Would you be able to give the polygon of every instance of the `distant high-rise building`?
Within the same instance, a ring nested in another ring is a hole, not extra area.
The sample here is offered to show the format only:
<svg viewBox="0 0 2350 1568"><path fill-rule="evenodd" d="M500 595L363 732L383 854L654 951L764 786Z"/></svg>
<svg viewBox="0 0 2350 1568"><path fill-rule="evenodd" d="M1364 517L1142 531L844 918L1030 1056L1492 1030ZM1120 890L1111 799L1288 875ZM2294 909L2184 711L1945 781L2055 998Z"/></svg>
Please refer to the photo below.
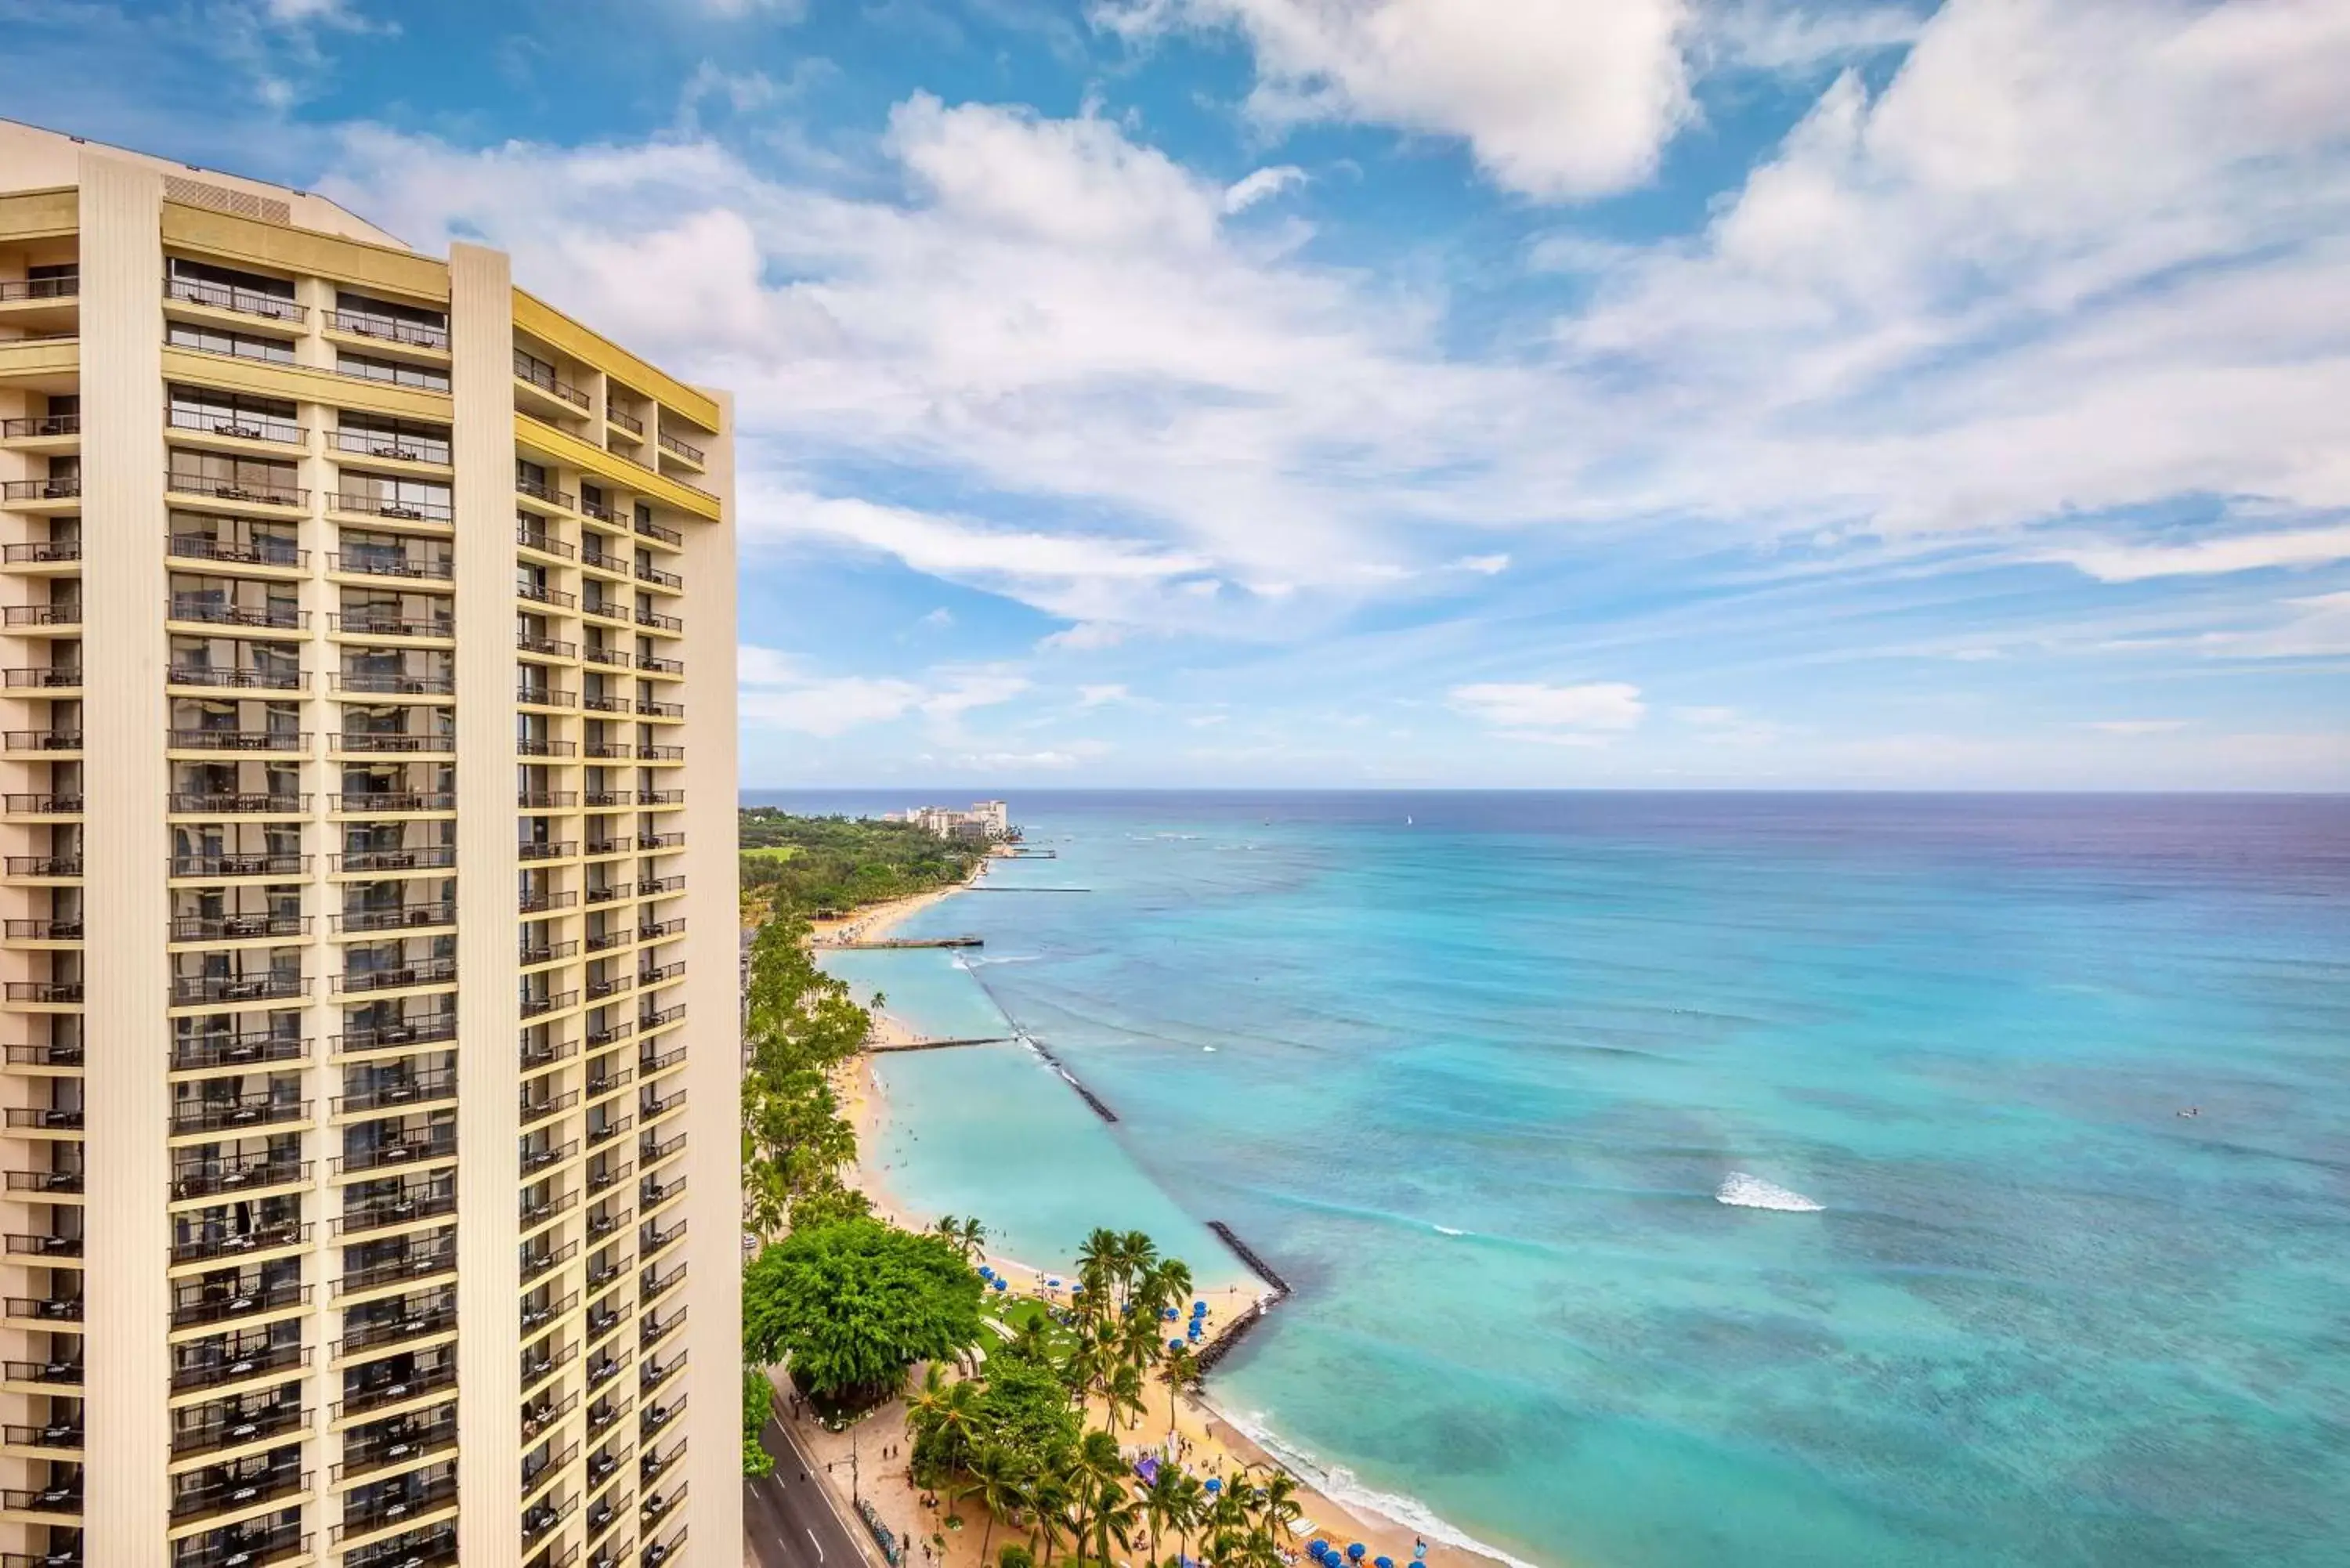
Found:
<svg viewBox="0 0 2350 1568"><path fill-rule="evenodd" d="M0 850L1 1097L0 1563L100 1568L734 1566L740 1558L733 505L731 410L514 286L504 254L467 244L433 260L320 197L0 122Z"/></svg>

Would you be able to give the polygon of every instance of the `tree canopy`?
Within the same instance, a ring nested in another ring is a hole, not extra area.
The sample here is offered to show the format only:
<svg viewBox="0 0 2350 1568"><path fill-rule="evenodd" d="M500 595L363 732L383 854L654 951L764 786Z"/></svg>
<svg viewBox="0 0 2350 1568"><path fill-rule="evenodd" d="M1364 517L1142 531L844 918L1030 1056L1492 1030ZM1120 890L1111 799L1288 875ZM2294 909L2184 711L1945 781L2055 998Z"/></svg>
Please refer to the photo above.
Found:
<svg viewBox="0 0 2350 1568"><path fill-rule="evenodd" d="M904 1232L871 1218L854 1218L795 1231L760 1253L744 1274L744 1349L751 1359L766 1365L787 1361L794 1382L813 1398L833 1403L870 1403L894 1392L914 1362L954 1357L979 1343L982 1280L953 1247L937 1236Z"/></svg>
<svg viewBox="0 0 2350 1568"><path fill-rule="evenodd" d="M844 909L949 886L964 878L985 855L985 846L946 840L916 825L859 818L795 815L770 807L749 807L739 812L742 882L746 896L762 900L776 914Z"/></svg>

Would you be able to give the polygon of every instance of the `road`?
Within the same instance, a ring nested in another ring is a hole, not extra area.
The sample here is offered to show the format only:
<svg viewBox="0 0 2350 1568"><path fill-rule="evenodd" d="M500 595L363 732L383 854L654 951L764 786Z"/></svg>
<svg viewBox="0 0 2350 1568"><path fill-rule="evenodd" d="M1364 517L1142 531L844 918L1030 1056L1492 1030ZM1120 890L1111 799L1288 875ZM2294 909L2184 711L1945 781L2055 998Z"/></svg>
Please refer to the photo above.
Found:
<svg viewBox="0 0 2350 1568"><path fill-rule="evenodd" d="M771 1417L762 1433L762 1444L777 1462L771 1477L744 1482L744 1529L761 1568L867 1568L857 1545L826 1500L819 1475L782 1425Z"/></svg>

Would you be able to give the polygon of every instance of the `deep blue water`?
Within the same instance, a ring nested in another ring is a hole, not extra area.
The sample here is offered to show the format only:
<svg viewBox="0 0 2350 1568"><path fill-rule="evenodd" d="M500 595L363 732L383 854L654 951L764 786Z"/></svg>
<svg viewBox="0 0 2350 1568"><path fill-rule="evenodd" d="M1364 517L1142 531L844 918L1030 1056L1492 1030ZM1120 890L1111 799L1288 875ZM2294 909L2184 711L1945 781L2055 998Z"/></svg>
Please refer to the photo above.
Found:
<svg viewBox="0 0 2350 1568"><path fill-rule="evenodd" d="M997 1007L1055 1049L1124 1118L1109 1135L1022 1051L893 1062L891 1096L919 1137L899 1174L1041 1251L1060 1245L1106 1158L1131 1162L1097 1186L1102 1208L1135 1207L1135 1179L1194 1220L1227 1220L1300 1289L1217 1381L1216 1397L1315 1461L1537 1563L1628 1566L2350 1564L2350 804L2339 799L1378 794L1374 795L1027 795L1014 813L1058 859L1003 866L993 882L1086 886L1087 894L972 893L939 908L926 926L986 935L979 965L909 982L942 1008ZM1008 1095L1035 1108L1014 1158L988 1158L980 1109ZM785 795L801 809L879 809L909 800Z"/></svg>

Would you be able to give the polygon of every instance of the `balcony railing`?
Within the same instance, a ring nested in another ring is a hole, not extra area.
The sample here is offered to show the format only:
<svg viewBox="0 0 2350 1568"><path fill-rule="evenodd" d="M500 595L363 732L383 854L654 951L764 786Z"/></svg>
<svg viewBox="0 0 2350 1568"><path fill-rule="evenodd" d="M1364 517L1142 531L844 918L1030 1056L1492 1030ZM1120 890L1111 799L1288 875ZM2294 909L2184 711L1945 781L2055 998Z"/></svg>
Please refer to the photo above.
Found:
<svg viewBox="0 0 2350 1568"><path fill-rule="evenodd" d="M167 670L167 684L214 690L296 691L305 689L307 673L297 669L222 669L205 665L172 665Z"/></svg>
<svg viewBox="0 0 2350 1568"><path fill-rule="evenodd" d="M201 1346L196 1355L175 1366L170 1381L173 1393L180 1393L211 1388L304 1366L309 1361L309 1348L298 1343L267 1345L255 1349L231 1348L207 1354Z"/></svg>
<svg viewBox="0 0 2350 1568"><path fill-rule="evenodd" d="M255 1065L307 1059L310 1042L297 1034L288 1034L274 1029L205 1033L174 1040L171 1054L171 1066L175 1072L234 1065Z"/></svg>
<svg viewBox="0 0 2350 1568"><path fill-rule="evenodd" d="M254 606L227 603L204 595L172 596L167 606L167 618L185 622L273 630L297 630L308 628L308 614L289 604L274 603Z"/></svg>
<svg viewBox="0 0 2350 1568"><path fill-rule="evenodd" d="M222 1532L218 1542L200 1538L192 1547L183 1541L174 1552L169 1568L258 1568L309 1554L313 1537L302 1532L299 1522L288 1522L259 1529L245 1527Z"/></svg>
<svg viewBox="0 0 2350 1568"><path fill-rule="evenodd" d="M456 1157L457 1142L453 1127L445 1132L389 1139L330 1159L330 1169L338 1173L353 1174L374 1170L400 1168L434 1159Z"/></svg>
<svg viewBox="0 0 2350 1568"><path fill-rule="evenodd" d="M590 407L590 400L586 392L561 380L553 365L517 348L513 357L514 372L516 377L584 410Z"/></svg>
<svg viewBox="0 0 2350 1568"><path fill-rule="evenodd" d="M447 1332L456 1325L456 1310L453 1297L444 1291L428 1302L408 1309L401 1315L358 1323L347 1328L344 1338L333 1345L331 1352L338 1359L371 1349L387 1348Z"/></svg>
<svg viewBox="0 0 2350 1568"><path fill-rule="evenodd" d="M175 1426L172 1440L172 1454L179 1459L257 1441L307 1426L311 1413L280 1391L261 1401L239 1401L206 1408L200 1417Z"/></svg>
<svg viewBox="0 0 2350 1568"><path fill-rule="evenodd" d="M333 510L402 521L448 523L453 519L453 506L448 502L389 494L345 492L332 495L328 504Z"/></svg>
<svg viewBox="0 0 2350 1568"><path fill-rule="evenodd" d="M329 571L382 577L445 581L453 579L453 557L421 557L405 551L344 551L328 555Z"/></svg>
<svg viewBox="0 0 2350 1568"><path fill-rule="evenodd" d="M258 1155L183 1163L176 1168L170 1187L170 1198L179 1200L239 1193L266 1188L309 1182L313 1162L277 1156Z"/></svg>
<svg viewBox="0 0 2350 1568"><path fill-rule="evenodd" d="M174 558L212 561L226 564L288 568L307 568L310 553L289 543L265 537L241 542L200 535L173 534L167 535L167 554Z"/></svg>
<svg viewBox="0 0 2350 1568"><path fill-rule="evenodd" d="M220 284L185 276L171 276L164 281L165 296L170 299L283 322L296 323L307 318L307 308L290 297L236 286Z"/></svg>
<svg viewBox="0 0 2350 1568"><path fill-rule="evenodd" d="M401 1483L385 1483L386 1490L366 1501L346 1498L341 1522L334 1528L330 1538L338 1542L349 1535L371 1532L441 1508L455 1501L458 1479L452 1471L422 1480L411 1475Z"/></svg>
<svg viewBox="0 0 2350 1568"><path fill-rule="evenodd" d="M451 462L451 448L447 440L404 432L391 433L372 431L338 429L328 432L328 445L336 451L383 460L423 462L445 465Z"/></svg>
<svg viewBox="0 0 2350 1568"><path fill-rule="evenodd" d="M169 875L177 877L236 877L307 875L311 857L303 854L281 852L253 852L173 856L169 862Z"/></svg>
<svg viewBox="0 0 2350 1568"><path fill-rule="evenodd" d="M308 1244L314 1228L311 1224L289 1220L255 1225L249 1229L174 1241L169 1249L170 1262L175 1266L194 1262L224 1261L277 1248Z"/></svg>
<svg viewBox="0 0 2350 1568"><path fill-rule="evenodd" d="M226 1514L310 1488L310 1472L301 1468L301 1459L276 1465L223 1471L197 1471L197 1476L182 1476L172 1501L172 1521L183 1524L216 1514Z"/></svg>
<svg viewBox="0 0 2350 1568"><path fill-rule="evenodd" d="M313 1288L291 1281L269 1284L243 1284L225 1290L208 1285L184 1287L177 1293L172 1314L172 1327L182 1328L229 1321L309 1303Z"/></svg>
<svg viewBox="0 0 2350 1568"><path fill-rule="evenodd" d="M453 1240L440 1244L411 1247L400 1253L380 1262L347 1268L333 1284L331 1293L337 1300L347 1294L405 1282L422 1279L454 1270L458 1260ZM380 1402L383 1404L428 1391L429 1386L386 1397ZM448 1369L453 1381L454 1367Z"/></svg>
<svg viewBox="0 0 2350 1568"><path fill-rule="evenodd" d="M349 909L335 918L338 929L345 932L369 932L425 928L452 923L457 910L453 900L438 901Z"/></svg>
<svg viewBox="0 0 2350 1568"><path fill-rule="evenodd" d="M330 1472L333 1482L338 1485L396 1464L411 1462L454 1446L457 1437L457 1417L454 1404L438 1407L429 1411L354 1429L344 1436L344 1459Z"/></svg>
<svg viewBox="0 0 2350 1568"><path fill-rule="evenodd" d="M169 923L169 940L175 942L226 940L306 936L309 932L311 920L307 916L270 912L173 917Z"/></svg>
<svg viewBox="0 0 2350 1568"><path fill-rule="evenodd" d="M78 539L56 539L8 545L0 549L0 560L10 565L32 565L62 564L80 561L83 557L82 543Z"/></svg>
<svg viewBox="0 0 2350 1568"><path fill-rule="evenodd" d="M329 615L330 630L346 635L450 639L454 638L453 617L407 618L361 611Z"/></svg>
<svg viewBox="0 0 2350 1568"><path fill-rule="evenodd" d="M516 480L517 493L567 510L571 509L577 501L574 495L553 487L544 481L519 474Z"/></svg>
<svg viewBox="0 0 2350 1568"><path fill-rule="evenodd" d="M210 435L288 445L307 445L308 431L302 426L287 421L244 412L227 413L195 408L172 407L166 412L169 428Z"/></svg>
<svg viewBox="0 0 2350 1568"><path fill-rule="evenodd" d="M52 603L7 607L4 619L6 626L35 628L80 625L82 621L82 607L76 603Z"/></svg>
<svg viewBox="0 0 2350 1568"><path fill-rule="evenodd" d="M213 815L308 815L312 797L307 794L260 792L175 792L168 797L168 808L172 813Z"/></svg>
<svg viewBox="0 0 2350 1568"><path fill-rule="evenodd" d="M451 347L447 327L369 311L338 308L329 312L328 324L335 330L410 347L445 351Z"/></svg>
<svg viewBox="0 0 2350 1568"><path fill-rule="evenodd" d="M660 449L684 458L701 465L706 459L703 449L691 445L664 431L658 434L658 443Z"/></svg>
<svg viewBox="0 0 2350 1568"><path fill-rule="evenodd" d="M518 545L542 553L559 556L566 559L573 558L576 553L571 545L546 534L541 529L524 524L517 526L516 540Z"/></svg>
<svg viewBox="0 0 2350 1568"><path fill-rule="evenodd" d="M428 754L452 752L455 749L453 733L418 733L345 730L329 734L334 747L342 753L355 754Z"/></svg>
<svg viewBox="0 0 2350 1568"><path fill-rule="evenodd" d="M173 1135L258 1127L307 1120L313 1105L307 1100L281 1099L266 1093L224 1100L192 1100L173 1106L169 1125Z"/></svg>
<svg viewBox="0 0 2350 1568"><path fill-rule="evenodd" d="M12 502L74 499L82 495L82 483L78 474L7 481L0 484L0 499Z"/></svg>
<svg viewBox="0 0 2350 1568"><path fill-rule="evenodd" d="M33 299L51 299L72 298L79 293L78 273L0 283L0 302Z"/></svg>
<svg viewBox="0 0 2350 1568"><path fill-rule="evenodd" d="M682 534L678 530L657 524L642 517L634 522L633 530L638 535L653 539L675 546L682 546Z"/></svg>
<svg viewBox="0 0 2350 1568"><path fill-rule="evenodd" d="M48 414L26 418L15 418L0 421L0 440L35 439L77 435L80 433L80 416L77 414Z"/></svg>
<svg viewBox="0 0 2350 1568"><path fill-rule="evenodd" d="M457 1093L455 1073L446 1069L397 1077L334 1098L330 1103L335 1114L359 1113L392 1108L406 1108L453 1098Z"/></svg>
<svg viewBox="0 0 2350 1568"><path fill-rule="evenodd" d="M330 1044L338 1055L406 1049L455 1039L455 1014L452 1012L433 1014L396 1023L354 1030L331 1037Z"/></svg>
<svg viewBox="0 0 2350 1568"><path fill-rule="evenodd" d="M292 508L307 508L310 493L307 488L247 481L224 480L186 470L173 471L167 477L167 489L175 493L200 495L221 501Z"/></svg>
<svg viewBox="0 0 2350 1568"><path fill-rule="evenodd" d="M274 752L307 753L310 748L311 733L306 731L180 728L167 732L167 746L176 750Z"/></svg>
<svg viewBox="0 0 2350 1568"><path fill-rule="evenodd" d="M83 875L83 861L79 856L11 856L5 857L5 874L9 876L42 878L75 878Z"/></svg>
<svg viewBox="0 0 2350 1568"><path fill-rule="evenodd" d="M173 1006L209 1002L234 1002L291 999L307 994L308 979L301 974L273 971L255 975L180 975L173 977L171 998Z"/></svg>

